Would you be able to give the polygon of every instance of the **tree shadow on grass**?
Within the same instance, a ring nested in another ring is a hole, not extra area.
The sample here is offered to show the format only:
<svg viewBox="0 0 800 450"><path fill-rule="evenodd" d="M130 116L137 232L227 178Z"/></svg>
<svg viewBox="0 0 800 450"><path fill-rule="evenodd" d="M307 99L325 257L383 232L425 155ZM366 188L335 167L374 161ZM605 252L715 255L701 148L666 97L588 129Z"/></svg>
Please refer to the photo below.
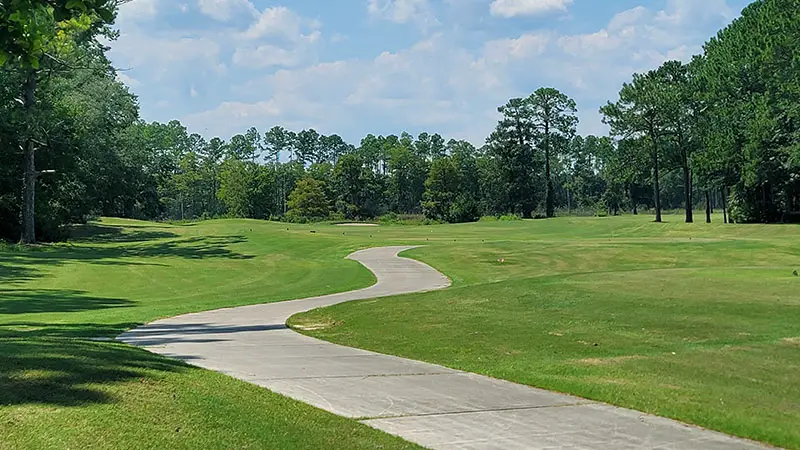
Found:
<svg viewBox="0 0 800 450"><path fill-rule="evenodd" d="M20 321L0 325L0 407L35 404L62 407L80 407L95 404L106 404L118 401L110 387L117 383L133 382L146 383L160 372L179 372L189 369L183 361L191 361L191 356L180 360L170 359L110 339L124 331L137 327L137 323L96 324L92 323L58 324ZM285 325L221 326L199 323L186 325L167 325L154 327L146 338L161 344L186 340L194 342L213 342L225 340L224 334L263 331L286 329ZM207 332L218 336L204 340L201 336ZM170 335L175 333L183 334L183 338ZM98 338L107 338L108 342L94 340Z"/></svg>
<svg viewBox="0 0 800 450"><path fill-rule="evenodd" d="M127 330L132 329L142 324L133 322L104 324L100 323L75 323L59 324L25 321L0 323L0 339L8 338L21 339L54 338L85 339L112 339Z"/></svg>
<svg viewBox="0 0 800 450"><path fill-rule="evenodd" d="M69 313L102 309L130 307L136 305L134 301L122 299L87 296L84 292L73 290L38 290L16 289L0 289L0 315L5 314L50 313L56 312Z"/></svg>
<svg viewBox="0 0 800 450"><path fill-rule="evenodd" d="M28 404L41 404L59 406L84 406L90 404L111 403L117 400L108 390L109 384L137 380L144 382L153 375L153 371L177 372L187 369L184 363L167 359L117 342L95 342L84 340L46 337L32 338L6 338L0 338L0 394L0 406L8 406Z"/></svg>
<svg viewBox="0 0 800 450"><path fill-rule="evenodd" d="M162 258L178 258L196 260L214 259L247 260L255 257L232 250L230 246L247 242L247 238L243 236L200 236L170 239L157 238L152 236L146 240L122 242L106 245L90 245L94 240L90 239L87 244L47 246L38 248L25 248L0 252L0 282L16 282L25 281L44 275L43 266L59 266L76 262L103 265L116 265L123 266L142 265L165 266L169 264L157 261Z"/></svg>
<svg viewBox="0 0 800 450"><path fill-rule="evenodd" d="M132 231L127 227L123 227L93 224L74 226L70 231L70 241L78 243L92 242L93 243L129 243L150 241L158 239L176 238L180 235L170 232L161 230L143 231L136 229Z"/></svg>
<svg viewBox="0 0 800 450"><path fill-rule="evenodd" d="M8 263L8 259L4 258L0 254L0 282L25 281L32 279L39 275L39 270L31 266L20 265Z"/></svg>

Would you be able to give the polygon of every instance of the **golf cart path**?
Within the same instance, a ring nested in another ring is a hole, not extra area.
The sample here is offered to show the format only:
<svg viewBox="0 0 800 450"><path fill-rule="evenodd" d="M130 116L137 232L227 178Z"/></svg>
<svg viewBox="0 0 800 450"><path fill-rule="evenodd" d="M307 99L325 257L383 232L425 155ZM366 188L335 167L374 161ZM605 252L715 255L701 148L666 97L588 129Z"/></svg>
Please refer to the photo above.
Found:
<svg viewBox="0 0 800 450"><path fill-rule="evenodd" d="M442 289L450 285L449 280L430 266L397 254L414 247L382 247L358 251L347 257L361 263L375 274L378 283L364 289L312 298L188 314L154 322L122 334L118 340L200 367L221 372L342 416L357 419L368 425L433 449L691 449L738 449L765 448L758 444L635 411L421 362L337 345L301 335L287 328L285 322L294 314L347 301Z"/></svg>

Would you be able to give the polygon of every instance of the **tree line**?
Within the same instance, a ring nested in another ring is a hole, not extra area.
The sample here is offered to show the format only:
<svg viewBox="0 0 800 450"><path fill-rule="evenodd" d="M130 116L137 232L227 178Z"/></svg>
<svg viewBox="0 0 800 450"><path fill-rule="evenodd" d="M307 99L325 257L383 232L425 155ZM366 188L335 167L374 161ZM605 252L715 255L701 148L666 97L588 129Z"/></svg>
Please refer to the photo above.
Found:
<svg viewBox="0 0 800 450"><path fill-rule="evenodd" d="M714 208L722 208L725 222L771 222L796 220L800 209L799 74L796 56L799 52L800 0L762 0L751 3L737 20L716 34L690 62L669 61L651 71L635 75L600 112L611 130L610 136L578 136L577 104L563 92L544 86L525 98L513 98L498 108L500 121L482 146L431 133L366 136L355 145L334 134L326 136L312 129L288 130L279 126L246 129L228 140L191 133L179 122L147 123L140 118L137 99L118 78L100 41L117 36L111 27L119 2L103 0L10 0L10 7L0 7L0 169L0 238L29 242L62 237L66 225L102 215L157 220L190 220L215 217L241 217L294 221L371 219L388 214L423 215L431 221L466 222L485 216L551 217L559 213L615 214L648 210L661 222L663 210L682 208L687 222L694 221L694 210L705 208L708 221Z"/></svg>

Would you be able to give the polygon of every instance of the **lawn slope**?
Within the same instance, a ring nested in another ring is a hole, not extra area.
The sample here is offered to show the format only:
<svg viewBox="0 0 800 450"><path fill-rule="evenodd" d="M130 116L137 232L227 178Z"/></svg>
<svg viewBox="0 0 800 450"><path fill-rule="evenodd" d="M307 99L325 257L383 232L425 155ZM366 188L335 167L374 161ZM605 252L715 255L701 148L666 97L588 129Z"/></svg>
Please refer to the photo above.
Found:
<svg viewBox="0 0 800 450"><path fill-rule="evenodd" d="M78 238L68 243L24 249L10 247L0 250L0 440L0 449L90 449L370 448L418 448L398 438L220 374L198 369L119 343L105 340L142 323L181 313L322 294L368 286L374 277L357 263L342 259L358 244L311 235L310 229L251 221L215 221L181 227L121 220L107 220L76 230Z"/></svg>
<svg viewBox="0 0 800 450"><path fill-rule="evenodd" d="M670 223L656 224L643 217L616 218L569 218L510 224L483 224L454 227L450 241L428 238L429 246L406 253L444 271L456 284L449 290L370 301L351 302L302 314L290 319L290 325L316 324L315 330L303 332L332 342L425 361L603 401L790 448L800 448L800 288L800 279L791 273L800 267L800 226L682 224L677 217L667 217Z"/></svg>

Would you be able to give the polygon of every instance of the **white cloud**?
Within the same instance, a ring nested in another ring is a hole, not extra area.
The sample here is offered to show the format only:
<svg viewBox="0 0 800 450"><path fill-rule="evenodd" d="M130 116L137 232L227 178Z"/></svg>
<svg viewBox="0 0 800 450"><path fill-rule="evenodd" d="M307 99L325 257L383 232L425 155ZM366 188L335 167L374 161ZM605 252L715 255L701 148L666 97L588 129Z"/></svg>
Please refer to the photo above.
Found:
<svg viewBox="0 0 800 450"><path fill-rule="evenodd" d="M347 41L350 38L346 35L338 32L332 35L330 39L331 43L339 43Z"/></svg>
<svg viewBox="0 0 800 450"><path fill-rule="evenodd" d="M129 20L145 20L154 17L157 13L158 0L135 0L121 5L119 11L119 16L124 17Z"/></svg>
<svg viewBox="0 0 800 450"><path fill-rule="evenodd" d="M487 60L495 62L506 62L510 60L520 60L529 58L540 55L545 51L550 40L549 34L543 33L532 33L525 34L516 39L502 39L487 42L484 48L484 53Z"/></svg>
<svg viewBox="0 0 800 450"><path fill-rule="evenodd" d="M652 16L652 12L643 6L638 6L633 8L623 11L614 15L608 24L607 29L617 31L641 23L649 17Z"/></svg>
<svg viewBox="0 0 800 450"><path fill-rule="evenodd" d="M121 72L118 72L116 76L117 80L132 88L138 87L141 83L136 79Z"/></svg>
<svg viewBox="0 0 800 450"><path fill-rule="evenodd" d="M202 14L219 21L224 22L231 20L237 13L242 13L255 16L259 13L257 9L249 0L198 0L198 5Z"/></svg>
<svg viewBox="0 0 800 450"><path fill-rule="evenodd" d="M315 30L321 26L318 22L303 18L293 11L288 8L279 5L278 7L268 8L259 14L258 20L249 27L243 34L245 38L253 40L260 39L265 37L276 36L286 38L290 40L298 40L304 37L302 29L306 28Z"/></svg>
<svg viewBox="0 0 800 450"><path fill-rule="evenodd" d="M192 129L227 138L251 126L266 127L279 124L293 129L313 127L326 134L338 133L354 142L367 133L389 133L431 131L481 144L497 121L496 107L511 97L526 95L541 86L554 86L576 99L580 107L581 132L603 133L605 129L599 119L598 106L615 97L622 82L629 80L633 72L651 69L667 59L687 59L730 12L724 0L669 0L662 11L641 6L618 13L605 24L578 35L559 34L555 29L529 31L501 39L486 38L486 0L447 0L462 9L455 11L426 38L409 47L365 56L350 52L358 45L356 29L347 45L337 47L336 52L346 51L348 60L322 62L326 45L343 40L342 27L323 37L321 24L280 5L253 12L248 0L224 0L227 6L207 7L205 12L226 23L211 24L206 28L178 29L137 22L122 28L123 37L112 45L115 65L134 68L119 78L131 86L136 86L144 107L163 121L177 115ZM427 0L367 0L367 11L372 19L425 26L436 22L435 12ZM573 1L494 0L492 14L503 17L565 11ZM152 0L135 0L158 5L158 15L167 3ZM468 13L481 18L466 24ZM122 12L133 17L134 9ZM171 7L178 13L178 1ZM227 71L228 63L237 67Z"/></svg>
<svg viewBox="0 0 800 450"><path fill-rule="evenodd" d="M232 62L239 66L254 68L283 67L293 67L316 60L316 46L321 42L322 34L320 30L321 24L317 21L302 17L293 11L285 7L280 6L266 9L260 13L257 20L245 31L237 36L241 40L237 45L232 57Z"/></svg>
<svg viewBox="0 0 800 450"><path fill-rule="evenodd" d="M265 44L252 47L247 47L237 48L234 53L232 59L233 63L240 66L255 68L264 68L276 66L287 67L292 67L300 65L313 57L313 53L310 45L300 45L290 49L283 48L269 44ZM318 41L320 36L319 32L315 32L314 34L310 35L307 42L311 44Z"/></svg>
<svg viewBox="0 0 800 450"><path fill-rule="evenodd" d="M674 26L681 26L690 25L697 22L721 19L727 21L731 20L734 15L733 11L728 4L726 0L705 0L701 1L691 0L668 0L666 8L659 12L656 19L661 22Z"/></svg>
<svg viewBox="0 0 800 450"><path fill-rule="evenodd" d="M517 16L528 16L537 15L559 11L566 12L569 5L572 4L573 0L493 0L490 6L490 11L493 16L509 18Z"/></svg>
<svg viewBox="0 0 800 450"><path fill-rule="evenodd" d="M322 63L299 69L279 70L275 74L253 80L238 87L237 91L245 98L251 97L253 92L264 92L263 100L253 102L225 103L201 114L186 117L187 124L201 129L209 128L222 135L231 134L246 124L279 124L296 128L313 127L324 133L339 133L345 136L361 135L365 117L378 124L372 133L398 133L405 129L414 132L428 130L459 138L466 138L480 144L494 125L497 104L513 94L502 74L502 65L486 63L483 57L452 46L452 42L437 34L407 49L396 52L384 52L373 59ZM238 123L228 120L233 116L247 118Z"/></svg>
<svg viewBox="0 0 800 450"><path fill-rule="evenodd" d="M368 14L372 17L402 24L413 22L426 27L436 24L438 21L428 0L368 0L367 5Z"/></svg>
<svg viewBox="0 0 800 450"><path fill-rule="evenodd" d="M146 70L154 80L161 80L168 77L181 78L183 68L191 67L195 72L199 71L217 73L225 72L225 65L220 60L221 44L210 37L183 37L179 35L163 36L153 36L141 30L134 28L129 28L129 32L123 33L113 45L111 54L112 58L122 60L125 67L135 71Z"/></svg>

